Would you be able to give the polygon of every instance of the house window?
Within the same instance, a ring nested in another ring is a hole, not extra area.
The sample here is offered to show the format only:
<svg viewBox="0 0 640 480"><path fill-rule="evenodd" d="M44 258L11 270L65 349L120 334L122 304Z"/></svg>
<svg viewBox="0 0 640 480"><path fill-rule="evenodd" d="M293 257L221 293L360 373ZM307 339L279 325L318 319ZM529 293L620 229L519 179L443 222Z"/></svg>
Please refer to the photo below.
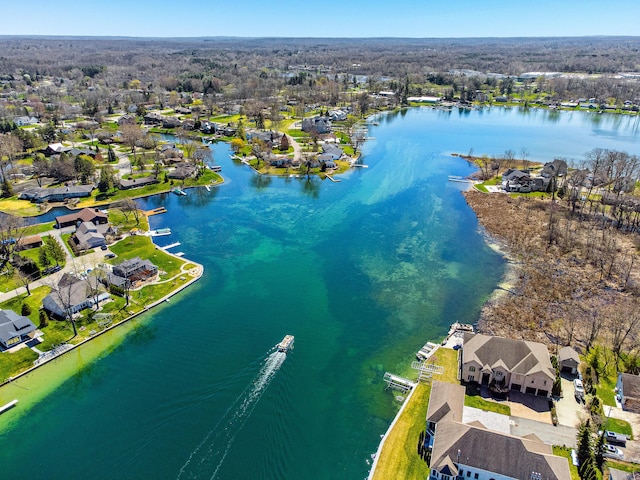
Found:
<svg viewBox="0 0 640 480"><path fill-rule="evenodd" d="M479 478L479 474L477 473L474 474L474 479L478 480L477 479Z"/></svg>
<svg viewBox="0 0 640 480"><path fill-rule="evenodd" d="M476 371L476 367L474 366L470 366L469 368L469 372L474 372Z"/></svg>
<svg viewBox="0 0 640 480"><path fill-rule="evenodd" d="M470 477L471 473L470 471L467 471L467 477Z"/></svg>
<svg viewBox="0 0 640 480"><path fill-rule="evenodd" d="M473 381L475 380L474 375L468 375L468 381Z"/></svg>
<svg viewBox="0 0 640 480"><path fill-rule="evenodd" d="M547 386L545 385L547 385L547 381L545 380L544 379L543 385Z"/></svg>

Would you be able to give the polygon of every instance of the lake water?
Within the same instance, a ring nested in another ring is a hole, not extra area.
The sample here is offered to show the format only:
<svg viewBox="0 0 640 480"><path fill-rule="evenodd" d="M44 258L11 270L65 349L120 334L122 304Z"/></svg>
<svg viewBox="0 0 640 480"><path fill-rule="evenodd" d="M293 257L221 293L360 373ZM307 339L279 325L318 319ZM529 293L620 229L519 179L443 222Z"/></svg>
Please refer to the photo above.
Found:
<svg viewBox="0 0 640 480"><path fill-rule="evenodd" d="M479 233L477 220L460 193L460 185L446 181L448 175L467 175L474 170L464 160L448 155L453 152L493 155L526 147L529 159L547 161L557 156L578 159L591 147L614 148L640 154L637 117L495 109L466 112L417 109L378 117L364 148L366 168L352 169L339 182L257 176L247 167L230 159L227 145L214 145L215 162L222 166L226 183L211 190L190 189L188 196L160 195L140 201L144 209L165 205L169 213L150 218L152 228L171 227L173 235L159 238L159 245L180 241L179 251L204 265L206 273L199 282L161 307L98 341L112 346L106 355L90 344L0 391L0 404L19 397L20 406L0 417L2 478L182 479L197 478L244 479L350 479L366 477L371 456L398 407L393 395L384 391L384 371L408 375L414 354L426 341L441 338L453 321L474 322L482 304L499 282L504 266L502 258L486 246ZM287 356L272 351L285 334L296 335L295 349Z"/></svg>

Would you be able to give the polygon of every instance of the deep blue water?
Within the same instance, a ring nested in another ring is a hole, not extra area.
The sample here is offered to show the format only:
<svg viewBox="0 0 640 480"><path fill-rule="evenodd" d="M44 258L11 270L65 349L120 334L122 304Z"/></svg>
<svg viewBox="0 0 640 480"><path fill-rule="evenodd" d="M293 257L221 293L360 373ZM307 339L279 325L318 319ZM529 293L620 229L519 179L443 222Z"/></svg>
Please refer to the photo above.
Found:
<svg viewBox="0 0 640 480"><path fill-rule="evenodd" d="M398 407L391 394L384 391L384 371L404 373L420 346L445 334L450 322L474 322L481 306L503 274L503 259L484 244L474 213L467 206L457 184L446 181L448 175L467 175L474 170L464 160L448 155L453 152L495 155L525 147L529 159L545 161L558 157L577 159L593 147L616 148L639 154L637 118L497 109L459 113L420 109L380 116L363 151L366 168L354 169L341 177L341 182L257 176L247 167L230 159L227 145L214 145L215 162L222 165L225 184L211 190L190 189L187 197L164 194L139 201L145 209L163 205L169 213L151 218L152 228L171 227L173 234L157 243L180 241L185 257L203 263L206 273L199 282L156 311L135 321L132 333L99 361L78 361L77 373L28 411L17 409L2 416L3 423L22 413L20 421L0 431L2 472L8 478L94 478L349 479L366 477L370 457ZM297 348L286 358L272 353L272 347L286 334L295 334ZM2 401L18 390L1 392Z"/></svg>

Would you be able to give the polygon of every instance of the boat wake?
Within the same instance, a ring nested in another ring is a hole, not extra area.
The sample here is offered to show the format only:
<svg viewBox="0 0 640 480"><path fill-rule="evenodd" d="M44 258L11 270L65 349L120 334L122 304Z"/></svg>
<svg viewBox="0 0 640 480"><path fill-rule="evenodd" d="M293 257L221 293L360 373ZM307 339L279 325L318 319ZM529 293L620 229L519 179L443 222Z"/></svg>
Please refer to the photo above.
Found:
<svg viewBox="0 0 640 480"><path fill-rule="evenodd" d="M223 416L190 455L178 473L177 479L196 479L206 478L215 479L237 435L241 430L252 413L261 397L284 362L287 356L285 352L276 351L269 354L259 372L247 387L236 399Z"/></svg>

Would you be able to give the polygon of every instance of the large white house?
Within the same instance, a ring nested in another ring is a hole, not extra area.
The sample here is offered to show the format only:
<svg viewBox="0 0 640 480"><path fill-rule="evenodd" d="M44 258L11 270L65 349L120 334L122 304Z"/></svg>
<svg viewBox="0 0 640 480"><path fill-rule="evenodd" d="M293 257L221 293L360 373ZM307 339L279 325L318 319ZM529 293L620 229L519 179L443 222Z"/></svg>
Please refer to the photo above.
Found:
<svg viewBox="0 0 640 480"><path fill-rule="evenodd" d="M460 377L462 381L473 382L483 385L490 386L494 384L500 387L525 393L549 397L555 377L555 370L551 363L547 347L542 343L469 333L465 334L460 363Z"/></svg>

